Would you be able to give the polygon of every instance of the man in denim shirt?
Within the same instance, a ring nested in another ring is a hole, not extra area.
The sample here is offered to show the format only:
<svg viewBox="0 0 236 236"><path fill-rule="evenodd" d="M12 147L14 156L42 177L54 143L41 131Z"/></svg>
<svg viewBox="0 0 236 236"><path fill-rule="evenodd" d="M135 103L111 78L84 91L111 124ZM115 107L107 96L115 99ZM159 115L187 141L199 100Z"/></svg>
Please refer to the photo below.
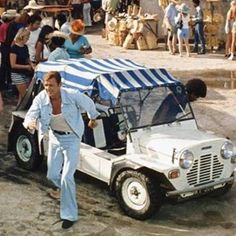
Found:
<svg viewBox="0 0 236 236"><path fill-rule="evenodd" d="M200 0L193 0L193 3L196 10L195 15L195 17L191 20L195 22L194 43L194 47L193 52L197 52L199 54L205 54L205 39L203 29L204 25L203 24L203 11L200 6ZM201 49L199 52L198 47L199 41L201 44Z"/></svg>
<svg viewBox="0 0 236 236"><path fill-rule="evenodd" d="M32 132L36 129L36 122L37 120L39 125L38 130L40 136L44 135L49 130L48 167L47 177L54 183L56 187L60 189L60 196L61 200L60 211L60 216L63 221L62 226L63 229L70 228L78 218L78 210L76 198L76 187L74 179L74 175L78 162L81 138L84 130L84 125L80 110L85 110L88 114L90 120L88 124L89 128L95 128L97 125L95 118L100 114L96 111L95 105L91 99L77 90L61 87L61 75L57 72L50 72L45 75L43 83L45 89L38 94L33 101L33 103L27 113L23 124L25 128Z"/></svg>

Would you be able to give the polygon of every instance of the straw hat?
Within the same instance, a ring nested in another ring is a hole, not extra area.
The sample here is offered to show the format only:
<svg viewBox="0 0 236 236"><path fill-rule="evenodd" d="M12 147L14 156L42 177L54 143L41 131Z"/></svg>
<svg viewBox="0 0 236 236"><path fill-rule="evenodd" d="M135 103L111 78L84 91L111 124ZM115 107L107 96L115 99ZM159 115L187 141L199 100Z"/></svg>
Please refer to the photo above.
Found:
<svg viewBox="0 0 236 236"><path fill-rule="evenodd" d="M8 10L7 11L2 13L1 17L3 20L4 22L4 19L13 19L21 14L18 14L16 10L12 9L10 9Z"/></svg>
<svg viewBox="0 0 236 236"><path fill-rule="evenodd" d="M30 0L27 6L26 5L23 9L27 10L28 9L35 9L36 10L37 9L41 9L45 7L43 6L41 6L37 4L35 0Z"/></svg>
<svg viewBox="0 0 236 236"><path fill-rule="evenodd" d="M147 13L141 17L141 20L151 20L158 21L158 15L156 14L149 14Z"/></svg>
<svg viewBox="0 0 236 236"><path fill-rule="evenodd" d="M63 39L67 39L70 37L68 35L60 31L55 31L51 33L50 33L48 38L50 39L54 37L65 38Z"/></svg>
<svg viewBox="0 0 236 236"><path fill-rule="evenodd" d="M177 10L182 13L188 14L190 12L190 8L184 3L182 3L178 8Z"/></svg>
<svg viewBox="0 0 236 236"><path fill-rule="evenodd" d="M93 20L94 22L98 22L104 19L105 17L105 12L103 10L99 9L98 9L95 14L94 13Z"/></svg>
<svg viewBox="0 0 236 236"><path fill-rule="evenodd" d="M93 19L94 22L98 22L102 20L102 16L101 16L100 12L98 12L94 14Z"/></svg>
<svg viewBox="0 0 236 236"><path fill-rule="evenodd" d="M117 19L113 17L109 22L108 20L107 26L109 31L115 31L117 27Z"/></svg>
<svg viewBox="0 0 236 236"><path fill-rule="evenodd" d="M72 34L79 35L83 35L84 33L85 26L82 20L78 19L76 20L75 20L71 22L70 27L69 29Z"/></svg>

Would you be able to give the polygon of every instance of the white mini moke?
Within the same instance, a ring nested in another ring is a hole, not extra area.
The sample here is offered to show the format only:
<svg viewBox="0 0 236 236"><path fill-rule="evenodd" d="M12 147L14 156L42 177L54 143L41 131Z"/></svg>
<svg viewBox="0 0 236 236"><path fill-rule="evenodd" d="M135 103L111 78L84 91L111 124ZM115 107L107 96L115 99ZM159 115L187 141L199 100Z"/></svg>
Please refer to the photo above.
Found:
<svg viewBox="0 0 236 236"><path fill-rule="evenodd" d="M129 60L117 59L84 59L76 60L72 59L68 61L46 62L39 64L33 79L26 95L16 110L12 114L12 121L9 133L8 150L14 152L17 161L20 166L29 170L36 169L47 154L47 143L48 137L40 137L36 131L32 136L22 125L23 120L27 110L30 106L33 99L42 88L41 80L47 71L59 71L62 76L64 86L76 88L84 92L94 100L100 113L98 120L98 127L93 130L87 127L88 120L87 115L83 114L85 125L85 130L82 143L78 170L107 183L111 190L116 196L121 207L127 215L137 219L148 219L161 205L163 197L174 197L180 199L186 199L210 192L225 193L232 187L234 180L234 171L236 163L236 153L230 140L199 130L191 106L186 99L184 107L180 102L177 106L180 111L176 117L171 118L153 119L156 112L166 97L171 93L178 100L186 97L186 92L182 83L176 79L164 69L150 69Z"/></svg>

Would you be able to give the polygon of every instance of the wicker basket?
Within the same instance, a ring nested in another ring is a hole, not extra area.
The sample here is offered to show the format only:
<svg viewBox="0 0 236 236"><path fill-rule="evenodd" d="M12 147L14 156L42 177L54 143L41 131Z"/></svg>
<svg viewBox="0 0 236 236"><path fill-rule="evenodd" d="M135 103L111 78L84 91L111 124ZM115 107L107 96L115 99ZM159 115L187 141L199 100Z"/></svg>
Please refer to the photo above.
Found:
<svg viewBox="0 0 236 236"><path fill-rule="evenodd" d="M119 46L123 46L125 40L128 34L128 31L120 31L119 34Z"/></svg>
<svg viewBox="0 0 236 236"><path fill-rule="evenodd" d="M145 50L149 49L144 36L142 34L137 40L136 42L137 46L138 49L141 50Z"/></svg>
<svg viewBox="0 0 236 236"><path fill-rule="evenodd" d="M125 20L121 20L119 23L119 31L126 31L127 30L126 21Z"/></svg>
<svg viewBox="0 0 236 236"><path fill-rule="evenodd" d="M109 32L108 37L108 41L110 45L119 46L119 36L117 32Z"/></svg>
<svg viewBox="0 0 236 236"><path fill-rule="evenodd" d="M137 5L133 5L132 14L132 16L137 16L139 12L139 6Z"/></svg>
<svg viewBox="0 0 236 236"><path fill-rule="evenodd" d="M0 7L0 17L3 13L4 11L5 13L5 8Z"/></svg>
<svg viewBox="0 0 236 236"><path fill-rule="evenodd" d="M128 16L131 16L132 14L132 5L129 5L127 11Z"/></svg>
<svg viewBox="0 0 236 236"><path fill-rule="evenodd" d="M123 44L123 48L129 49L129 47L130 49L133 41L133 35L129 33L126 37Z"/></svg>
<svg viewBox="0 0 236 236"><path fill-rule="evenodd" d="M155 35L151 32L147 32L147 34L145 36L148 48L149 49L157 49L158 47L157 39Z"/></svg>
<svg viewBox="0 0 236 236"><path fill-rule="evenodd" d="M208 23L206 24L205 24L204 28L204 32L207 33L212 34L216 34L218 31L218 25L216 24L212 24Z"/></svg>

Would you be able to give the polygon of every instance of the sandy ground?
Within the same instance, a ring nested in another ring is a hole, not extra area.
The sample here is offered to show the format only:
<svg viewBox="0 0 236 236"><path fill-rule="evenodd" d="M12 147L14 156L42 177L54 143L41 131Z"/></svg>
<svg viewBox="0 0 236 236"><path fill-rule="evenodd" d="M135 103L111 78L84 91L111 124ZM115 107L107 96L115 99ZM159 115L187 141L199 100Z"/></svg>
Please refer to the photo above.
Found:
<svg viewBox="0 0 236 236"><path fill-rule="evenodd" d="M165 202L163 206L152 219L142 222L130 218L124 215L118 206L115 198L110 195L107 187L102 183L79 173L76 174L77 194L80 211L80 220L68 231L62 231L59 219L59 203L49 198L46 191L50 185L46 179L46 163L44 162L40 169L33 173L20 169L16 164L13 156L6 152L7 136L7 130L5 126L10 124L10 113L14 107L12 103L17 101L13 98L7 98L5 109L0 118L0 236L17 235L97 235L103 236L156 235L236 235L236 194L235 185L230 192L223 196L215 198L206 197L181 203ZM93 47L93 57L128 58L151 67L161 67L169 69L176 76L184 81L193 77L201 77L210 85L207 97L193 104L194 111L200 128L206 130L211 130L222 136L230 137L236 145L236 128L235 124L236 112L236 89L234 74L230 72L236 69L236 62L227 61L220 54L211 54L181 58L177 56L170 56L165 50L149 51L125 50L121 48L109 46L106 41L97 35L87 35Z"/></svg>

